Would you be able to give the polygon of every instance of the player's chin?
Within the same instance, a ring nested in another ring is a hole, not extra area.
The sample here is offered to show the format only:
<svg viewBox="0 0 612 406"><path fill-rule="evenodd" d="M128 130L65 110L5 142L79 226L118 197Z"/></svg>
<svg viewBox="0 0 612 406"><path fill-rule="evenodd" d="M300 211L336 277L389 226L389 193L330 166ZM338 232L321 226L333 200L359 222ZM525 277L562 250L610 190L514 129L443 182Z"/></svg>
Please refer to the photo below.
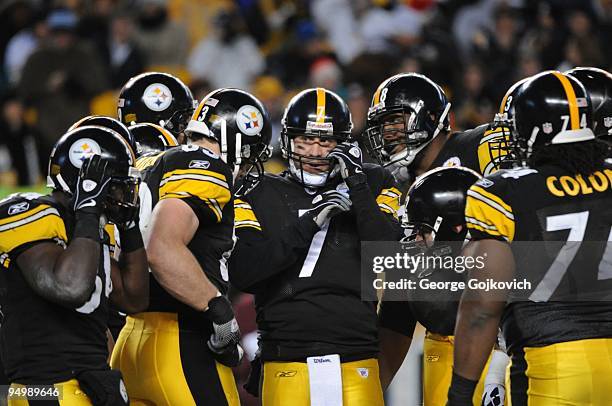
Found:
<svg viewBox="0 0 612 406"><path fill-rule="evenodd" d="M310 174L317 175L323 174L328 172L330 167L329 164L308 164L304 163L302 166L304 171Z"/></svg>

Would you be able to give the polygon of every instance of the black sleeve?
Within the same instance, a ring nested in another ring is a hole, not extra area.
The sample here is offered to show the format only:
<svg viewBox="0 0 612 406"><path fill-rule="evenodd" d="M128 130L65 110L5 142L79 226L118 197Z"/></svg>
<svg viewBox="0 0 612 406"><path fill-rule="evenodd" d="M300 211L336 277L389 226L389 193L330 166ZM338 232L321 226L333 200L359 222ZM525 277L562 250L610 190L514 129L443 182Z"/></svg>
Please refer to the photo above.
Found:
<svg viewBox="0 0 612 406"><path fill-rule="evenodd" d="M229 270L230 282L237 288L245 292L252 293L265 281L269 278L284 270L289 266L297 261L299 255L303 255L309 247L314 235L320 229L309 214L305 214L288 225L276 235L266 235L262 232L253 228L240 228L235 231L238 239L229 261Z"/></svg>
<svg viewBox="0 0 612 406"><path fill-rule="evenodd" d="M408 302L396 301L381 301L378 317L378 322L380 327L383 327L408 337L412 337L416 326L416 320L412 313Z"/></svg>
<svg viewBox="0 0 612 406"><path fill-rule="evenodd" d="M390 214L383 213L380 208L372 192L365 175L361 175L358 179L353 179L346 181L349 188L349 193L352 203L352 208L357 218L358 233L361 241L396 241L400 239L402 232L398 221Z"/></svg>

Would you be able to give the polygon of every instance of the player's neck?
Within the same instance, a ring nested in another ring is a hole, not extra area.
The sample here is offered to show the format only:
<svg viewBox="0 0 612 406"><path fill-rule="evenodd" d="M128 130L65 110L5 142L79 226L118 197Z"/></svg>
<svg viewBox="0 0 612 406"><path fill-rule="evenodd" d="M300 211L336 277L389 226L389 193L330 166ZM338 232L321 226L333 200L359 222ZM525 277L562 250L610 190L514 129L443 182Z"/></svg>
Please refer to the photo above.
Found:
<svg viewBox="0 0 612 406"><path fill-rule="evenodd" d="M220 148L218 142L215 141L207 138L201 138L197 140L191 143L204 148L205 148L217 154L218 155L220 155Z"/></svg>
<svg viewBox="0 0 612 406"><path fill-rule="evenodd" d="M414 171L416 176L420 176L421 175L430 169L433 163L440 153L444 145L448 139L451 133L441 133L421 152L421 156L417 163Z"/></svg>

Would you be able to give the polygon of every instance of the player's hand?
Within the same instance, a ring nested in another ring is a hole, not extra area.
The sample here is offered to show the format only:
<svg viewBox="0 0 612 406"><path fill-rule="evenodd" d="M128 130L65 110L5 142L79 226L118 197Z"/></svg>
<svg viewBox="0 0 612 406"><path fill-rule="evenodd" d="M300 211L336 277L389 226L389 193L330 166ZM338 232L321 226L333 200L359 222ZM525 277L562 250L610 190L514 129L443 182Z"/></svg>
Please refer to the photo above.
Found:
<svg viewBox="0 0 612 406"><path fill-rule="evenodd" d="M98 155L93 155L84 161L81 167L73 196L73 208L75 212L81 211L95 214L99 216L102 212L103 208L103 204L107 196L109 186L111 179L112 171L109 165L109 161Z"/></svg>
<svg viewBox="0 0 612 406"><path fill-rule="evenodd" d="M505 398L505 389L503 385L495 384L487 384L484 389L481 406L503 406Z"/></svg>
<svg viewBox="0 0 612 406"><path fill-rule="evenodd" d="M240 330L230 303L225 296L217 296L209 301L209 307L206 312L213 325L214 332L210 337L207 344L212 353L214 358L219 362L227 366L232 367L237 366L241 361L243 354L243 350L239 344L240 338Z"/></svg>
<svg viewBox="0 0 612 406"><path fill-rule="evenodd" d="M343 179L346 179L356 174L363 173L362 152L360 148L356 142L351 143L349 142L343 142L338 145L329 153L328 157L332 158L336 161Z"/></svg>
<svg viewBox="0 0 612 406"><path fill-rule="evenodd" d="M336 190L331 190L320 194L315 197L312 202L313 206L311 210L307 213L311 213L315 222L321 228L330 218L339 213L349 211L352 203L349 197L345 194Z"/></svg>

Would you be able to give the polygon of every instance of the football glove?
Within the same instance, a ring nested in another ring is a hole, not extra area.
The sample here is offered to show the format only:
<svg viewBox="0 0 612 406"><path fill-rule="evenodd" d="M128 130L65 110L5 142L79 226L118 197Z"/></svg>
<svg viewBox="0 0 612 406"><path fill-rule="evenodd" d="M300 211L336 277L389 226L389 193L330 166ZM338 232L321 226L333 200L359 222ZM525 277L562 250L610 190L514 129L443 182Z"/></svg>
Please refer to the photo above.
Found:
<svg viewBox="0 0 612 406"><path fill-rule="evenodd" d="M73 194L73 208L75 212L84 212L94 214L100 216L103 209L103 204L106 198L111 179L112 171L109 166L109 161L103 158L99 155L93 155L85 160L81 166L74 193Z"/></svg>
<svg viewBox="0 0 612 406"><path fill-rule="evenodd" d="M239 365L244 352L239 344L240 338L240 330L230 303L225 296L217 296L209 301L208 310L205 312L212 323L214 332L210 337L207 343L208 347L217 361L227 366L232 367Z"/></svg>
<svg viewBox="0 0 612 406"><path fill-rule="evenodd" d="M356 174L363 173L362 152L360 148L356 142L351 143L349 142L343 142L338 145L329 153L328 157L334 159L337 163L341 175L344 180Z"/></svg>
<svg viewBox="0 0 612 406"><path fill-rule="evenodd" d="M312 202L313 206L307 213L311 214L316 224L321 228L330 218L339 213L349 211L352 203L349 197L345 194L336 190L331 190L320 194L315 197Z"/></svg>

